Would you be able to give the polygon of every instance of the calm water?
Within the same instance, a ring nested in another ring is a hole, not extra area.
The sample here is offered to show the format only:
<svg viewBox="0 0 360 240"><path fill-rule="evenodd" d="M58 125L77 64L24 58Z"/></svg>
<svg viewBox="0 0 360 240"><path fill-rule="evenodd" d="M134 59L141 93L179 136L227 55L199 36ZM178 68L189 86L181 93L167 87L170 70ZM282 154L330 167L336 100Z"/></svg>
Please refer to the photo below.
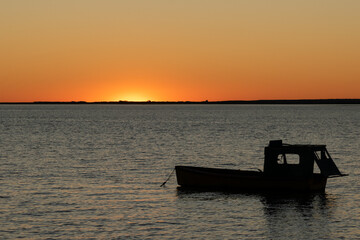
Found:
<svg viewBox="0 0 360 240"><path fill-rule="evenodd" d="M353 239L360 238L360 178L360 105L149 105L0 105L0 238L5 239L19 238L60 239L214 239ZM242 169L262 168L264 148L270 139L282 139L288 143L303 143L326 144L330 153L342 172L349 173L348 177L329 179L326 194L292 196L233 194L217 192L178 192L175 175L171 178L164 188L158 187L177 164Z"/></svg>

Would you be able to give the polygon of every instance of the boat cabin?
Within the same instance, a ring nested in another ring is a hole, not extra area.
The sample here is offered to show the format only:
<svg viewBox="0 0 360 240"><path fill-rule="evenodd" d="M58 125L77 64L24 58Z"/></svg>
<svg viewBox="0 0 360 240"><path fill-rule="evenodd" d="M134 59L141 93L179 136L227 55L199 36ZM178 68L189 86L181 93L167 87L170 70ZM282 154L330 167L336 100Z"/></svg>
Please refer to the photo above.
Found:
<svg viewBox="0 0 360 240"><path fill-rule="evenodd" d="M322 176L330 177L343 176L337 167L326 149L326 145L291 145L282 143L282 140L276 140L274 141L270 141L268 146L265 149L264 174L268 176L287 176L306 177L314 174L314 163L316 162Z"/></svg>

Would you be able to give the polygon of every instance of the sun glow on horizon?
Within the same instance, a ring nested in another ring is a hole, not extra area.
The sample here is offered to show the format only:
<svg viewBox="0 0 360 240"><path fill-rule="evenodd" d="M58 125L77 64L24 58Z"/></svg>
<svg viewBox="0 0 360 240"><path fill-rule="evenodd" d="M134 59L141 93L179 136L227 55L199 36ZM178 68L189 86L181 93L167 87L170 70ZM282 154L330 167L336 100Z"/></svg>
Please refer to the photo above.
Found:
<svg viewBox="0 0 360 240"><path fill-rule="evenodd" d="M112 99L114 101L121 101L138 102L145 102L151 100L151 99L146 97L143 95L136 93L130 93L126 94L120 95Z"/></svg>

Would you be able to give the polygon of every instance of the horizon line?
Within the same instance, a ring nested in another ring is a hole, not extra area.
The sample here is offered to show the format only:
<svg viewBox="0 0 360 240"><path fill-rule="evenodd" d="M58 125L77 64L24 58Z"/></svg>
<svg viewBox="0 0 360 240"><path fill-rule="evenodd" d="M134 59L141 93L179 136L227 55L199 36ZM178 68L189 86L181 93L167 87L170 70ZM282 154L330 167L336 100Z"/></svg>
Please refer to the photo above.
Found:
<svg viewBox="0 0 360 240"><path fill-rule="evenodd" d="M0 104L360 104L360 99L356 98L342 98L338 99L333 99L276 99L268 100L270 99L254 100L231 100L211 101L207 100L201 101L156 101L149 100L145 101L130 101L126 100L112 101L54 101L43 101L21 102L0 102Z"/></svg>

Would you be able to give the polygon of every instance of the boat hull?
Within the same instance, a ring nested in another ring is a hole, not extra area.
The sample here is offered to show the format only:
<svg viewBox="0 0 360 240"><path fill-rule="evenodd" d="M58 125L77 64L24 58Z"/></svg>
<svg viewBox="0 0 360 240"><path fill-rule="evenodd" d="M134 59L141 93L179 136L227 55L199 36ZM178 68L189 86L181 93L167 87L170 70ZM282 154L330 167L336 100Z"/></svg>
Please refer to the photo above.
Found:
<svg viewBox="0 0 360 240"><path fill-rule="evenodd" d="M175 166L178 185L184 188L208 189L226 191L251 191L255 192L264 191L270 191L315 192L324 192L328 178L319 174L313 174L307 177L281 176L268 176L259 171L246 171L226 169L210 168L183 166Z"/></svg>

